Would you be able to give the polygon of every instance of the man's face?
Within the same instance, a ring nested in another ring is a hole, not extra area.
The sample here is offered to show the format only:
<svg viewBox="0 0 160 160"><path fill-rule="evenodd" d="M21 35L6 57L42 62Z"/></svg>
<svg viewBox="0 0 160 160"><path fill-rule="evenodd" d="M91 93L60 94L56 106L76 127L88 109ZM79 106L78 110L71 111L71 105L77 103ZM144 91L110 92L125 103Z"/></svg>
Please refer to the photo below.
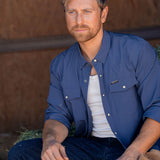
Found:
<svg viewBox="0 0 160 160"><path fill-rule="evenodd" d="M71 35L79 42L85 42L95 37L99 31L103 29L103 27L104 19L102 19L101 14L101 10L96 0L69 0L66 5L65 8L65 12L67 27Z"/></svg>

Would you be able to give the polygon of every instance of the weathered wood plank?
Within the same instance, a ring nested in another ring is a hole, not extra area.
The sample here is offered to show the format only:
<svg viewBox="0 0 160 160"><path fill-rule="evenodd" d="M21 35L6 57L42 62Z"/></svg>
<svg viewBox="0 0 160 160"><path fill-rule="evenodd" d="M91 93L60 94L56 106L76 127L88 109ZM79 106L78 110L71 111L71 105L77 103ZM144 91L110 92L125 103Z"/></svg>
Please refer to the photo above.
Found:
<svg viewBox="0 0 160 160"><path fill-rule="evenodd" d="M68 47L74 43L75 41L71 36L67 35L63 36L59 36L49 37L30 39L12 40L10 40L0 41L0 53L12 52L21 51L26 51L39 50L48 49L63 48ZM146 28L133 30L129 30L117 31L118 33L122 33L133 34L141 37L147 40L156 39L160 39L160 27L153 27L151 28Z"/></svg>

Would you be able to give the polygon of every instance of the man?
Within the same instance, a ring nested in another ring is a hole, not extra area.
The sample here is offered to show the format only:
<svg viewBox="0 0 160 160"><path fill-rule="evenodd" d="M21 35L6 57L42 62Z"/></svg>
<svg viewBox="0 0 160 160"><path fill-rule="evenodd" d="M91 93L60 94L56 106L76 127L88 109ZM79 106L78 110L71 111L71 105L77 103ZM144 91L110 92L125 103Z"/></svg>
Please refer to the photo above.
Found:
<svg viewBox="0 0 160 160"><path fill-rule="evenodd" d="M42 160L119 160L137 160L143 154L152 149L159 149L157 141L160 136L160 64L153 48L144 40L135 36L118 34L104 31L103 26L108 13L108 7L105 0L63 0L65 10L65 14L67 26L70 33L77 41L73 46L59 55L52 61L50 70L51 72L51 81L48 99L49 107L46 111L45 116L45 123L43 133L43 147L41 152L42 143L41 139L30 140L21 142L14 147L9 154L9 159L40 159L40 153ZM75 137L67 137L70 126L74 122L76 128Z"/></svg>

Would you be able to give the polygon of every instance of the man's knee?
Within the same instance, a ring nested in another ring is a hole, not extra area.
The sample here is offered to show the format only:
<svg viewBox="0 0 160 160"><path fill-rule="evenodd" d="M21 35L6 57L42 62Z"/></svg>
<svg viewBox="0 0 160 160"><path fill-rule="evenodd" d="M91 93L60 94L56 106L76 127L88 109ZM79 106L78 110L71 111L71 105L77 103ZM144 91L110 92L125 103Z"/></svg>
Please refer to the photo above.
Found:
<svg viewBox="0 0 160 160"><path fill-rule="evenodd" d="M8 154L8 160L23 160L21 159L25 160L29 159L32 160L33 158L33 160L37 159L35 160L40 160L42 147L42 140L40 139L31 139L33 140L28 140L22 141L18 143L12 147Z"/></svg>
<svg viewBox="0 0 160 160"><path fill-rule="evenodd" d="M18 143L12 147L8 154L8 160L16 160L21 159L21 154L23 153L22 149L23 151L23 141Z"/></svg>

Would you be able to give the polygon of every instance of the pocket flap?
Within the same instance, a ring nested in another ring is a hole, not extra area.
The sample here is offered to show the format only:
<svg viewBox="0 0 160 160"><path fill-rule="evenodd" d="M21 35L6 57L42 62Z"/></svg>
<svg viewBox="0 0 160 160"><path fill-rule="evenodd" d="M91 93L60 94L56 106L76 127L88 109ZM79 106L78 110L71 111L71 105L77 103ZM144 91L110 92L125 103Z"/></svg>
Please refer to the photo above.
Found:
<svg viewBox="0 0 160 160"><path fill-rule="evenodd" d="M75 88L71 88L73 89L70 88L68 89L63 89L64 97L66 100L72 100L80 97L80 89L78 88L79 89Z"/></svg>
<svg viewBox="0 0 160 160"><path fill-rule="evenodd" d="M126 78L128 79L124 78L126 79L122 79L116 80L119 82L115 83L112 83L111 81L110 86L110 92L116 92L125 91L132 87L136 84L137 84L137 80L134 78Z"/></svg>

